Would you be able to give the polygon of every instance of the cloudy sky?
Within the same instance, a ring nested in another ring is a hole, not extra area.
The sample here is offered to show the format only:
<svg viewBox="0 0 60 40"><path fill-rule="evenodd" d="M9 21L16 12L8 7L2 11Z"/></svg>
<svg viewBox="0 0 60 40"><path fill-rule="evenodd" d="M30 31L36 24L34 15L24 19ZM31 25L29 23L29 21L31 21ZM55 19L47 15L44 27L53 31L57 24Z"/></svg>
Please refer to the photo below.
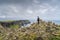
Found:
<svg viewBox="0 0 60 40"><path fill-rule="evenodd" d="M2 20L7 19L28 19L35 20L37 17L38 15L41 19L50 20L60 20L60 0L0 0L0 19L4 19Z"/></svg>

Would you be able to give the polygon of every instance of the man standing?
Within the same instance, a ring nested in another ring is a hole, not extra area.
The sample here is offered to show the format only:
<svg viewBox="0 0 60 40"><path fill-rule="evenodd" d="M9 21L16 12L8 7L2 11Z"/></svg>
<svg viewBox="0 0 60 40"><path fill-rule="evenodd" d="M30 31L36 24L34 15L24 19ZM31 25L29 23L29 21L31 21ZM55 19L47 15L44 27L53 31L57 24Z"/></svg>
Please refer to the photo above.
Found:
<svg viewBox="0 0 60 40"><path fill-rule="evenodd" d="M38 15L37 21L38 25L40 20Z"/></svg>

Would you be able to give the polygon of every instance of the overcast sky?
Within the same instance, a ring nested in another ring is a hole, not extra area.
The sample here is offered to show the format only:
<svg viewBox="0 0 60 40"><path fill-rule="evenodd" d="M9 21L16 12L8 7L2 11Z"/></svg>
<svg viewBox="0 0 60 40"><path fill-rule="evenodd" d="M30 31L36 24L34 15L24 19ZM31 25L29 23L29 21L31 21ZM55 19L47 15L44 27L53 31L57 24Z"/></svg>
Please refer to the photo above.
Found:
<svg viewBox="0 0 60 40"><path fill-rule="evenodd" d="M0 19L29 19L33 20L37 18L38 15L41 19L50 20L60 20L60 0L0 0Z"/></svg>

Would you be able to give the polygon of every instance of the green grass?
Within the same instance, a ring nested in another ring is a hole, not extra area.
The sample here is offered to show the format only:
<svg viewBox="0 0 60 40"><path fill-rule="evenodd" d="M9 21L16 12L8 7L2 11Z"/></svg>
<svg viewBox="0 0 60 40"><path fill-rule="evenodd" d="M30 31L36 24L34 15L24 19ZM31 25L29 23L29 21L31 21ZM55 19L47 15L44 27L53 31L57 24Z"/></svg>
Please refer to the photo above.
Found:
<svg viewBox="0 0 60 40"><path fill-rule="evenodd" d="M10 25L10 28L17 29L19 28L19 25Z"/></svg>

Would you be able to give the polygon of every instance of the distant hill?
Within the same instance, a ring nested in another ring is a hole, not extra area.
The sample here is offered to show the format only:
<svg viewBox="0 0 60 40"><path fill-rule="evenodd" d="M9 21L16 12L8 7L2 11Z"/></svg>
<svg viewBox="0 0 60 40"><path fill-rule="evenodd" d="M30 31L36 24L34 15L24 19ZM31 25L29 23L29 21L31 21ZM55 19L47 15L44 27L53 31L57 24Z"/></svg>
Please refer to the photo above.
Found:
<svg viewBox="0 0 60 40"><path fill-rule="evenodd" d="M16 20L18 21L14 20L16 21L13 20L9 21L11 20L7 21L0 21L0 24L5 27L9 27L11 25L16 25L23 26L29 24L31 22L28 20Z"/></svg>

